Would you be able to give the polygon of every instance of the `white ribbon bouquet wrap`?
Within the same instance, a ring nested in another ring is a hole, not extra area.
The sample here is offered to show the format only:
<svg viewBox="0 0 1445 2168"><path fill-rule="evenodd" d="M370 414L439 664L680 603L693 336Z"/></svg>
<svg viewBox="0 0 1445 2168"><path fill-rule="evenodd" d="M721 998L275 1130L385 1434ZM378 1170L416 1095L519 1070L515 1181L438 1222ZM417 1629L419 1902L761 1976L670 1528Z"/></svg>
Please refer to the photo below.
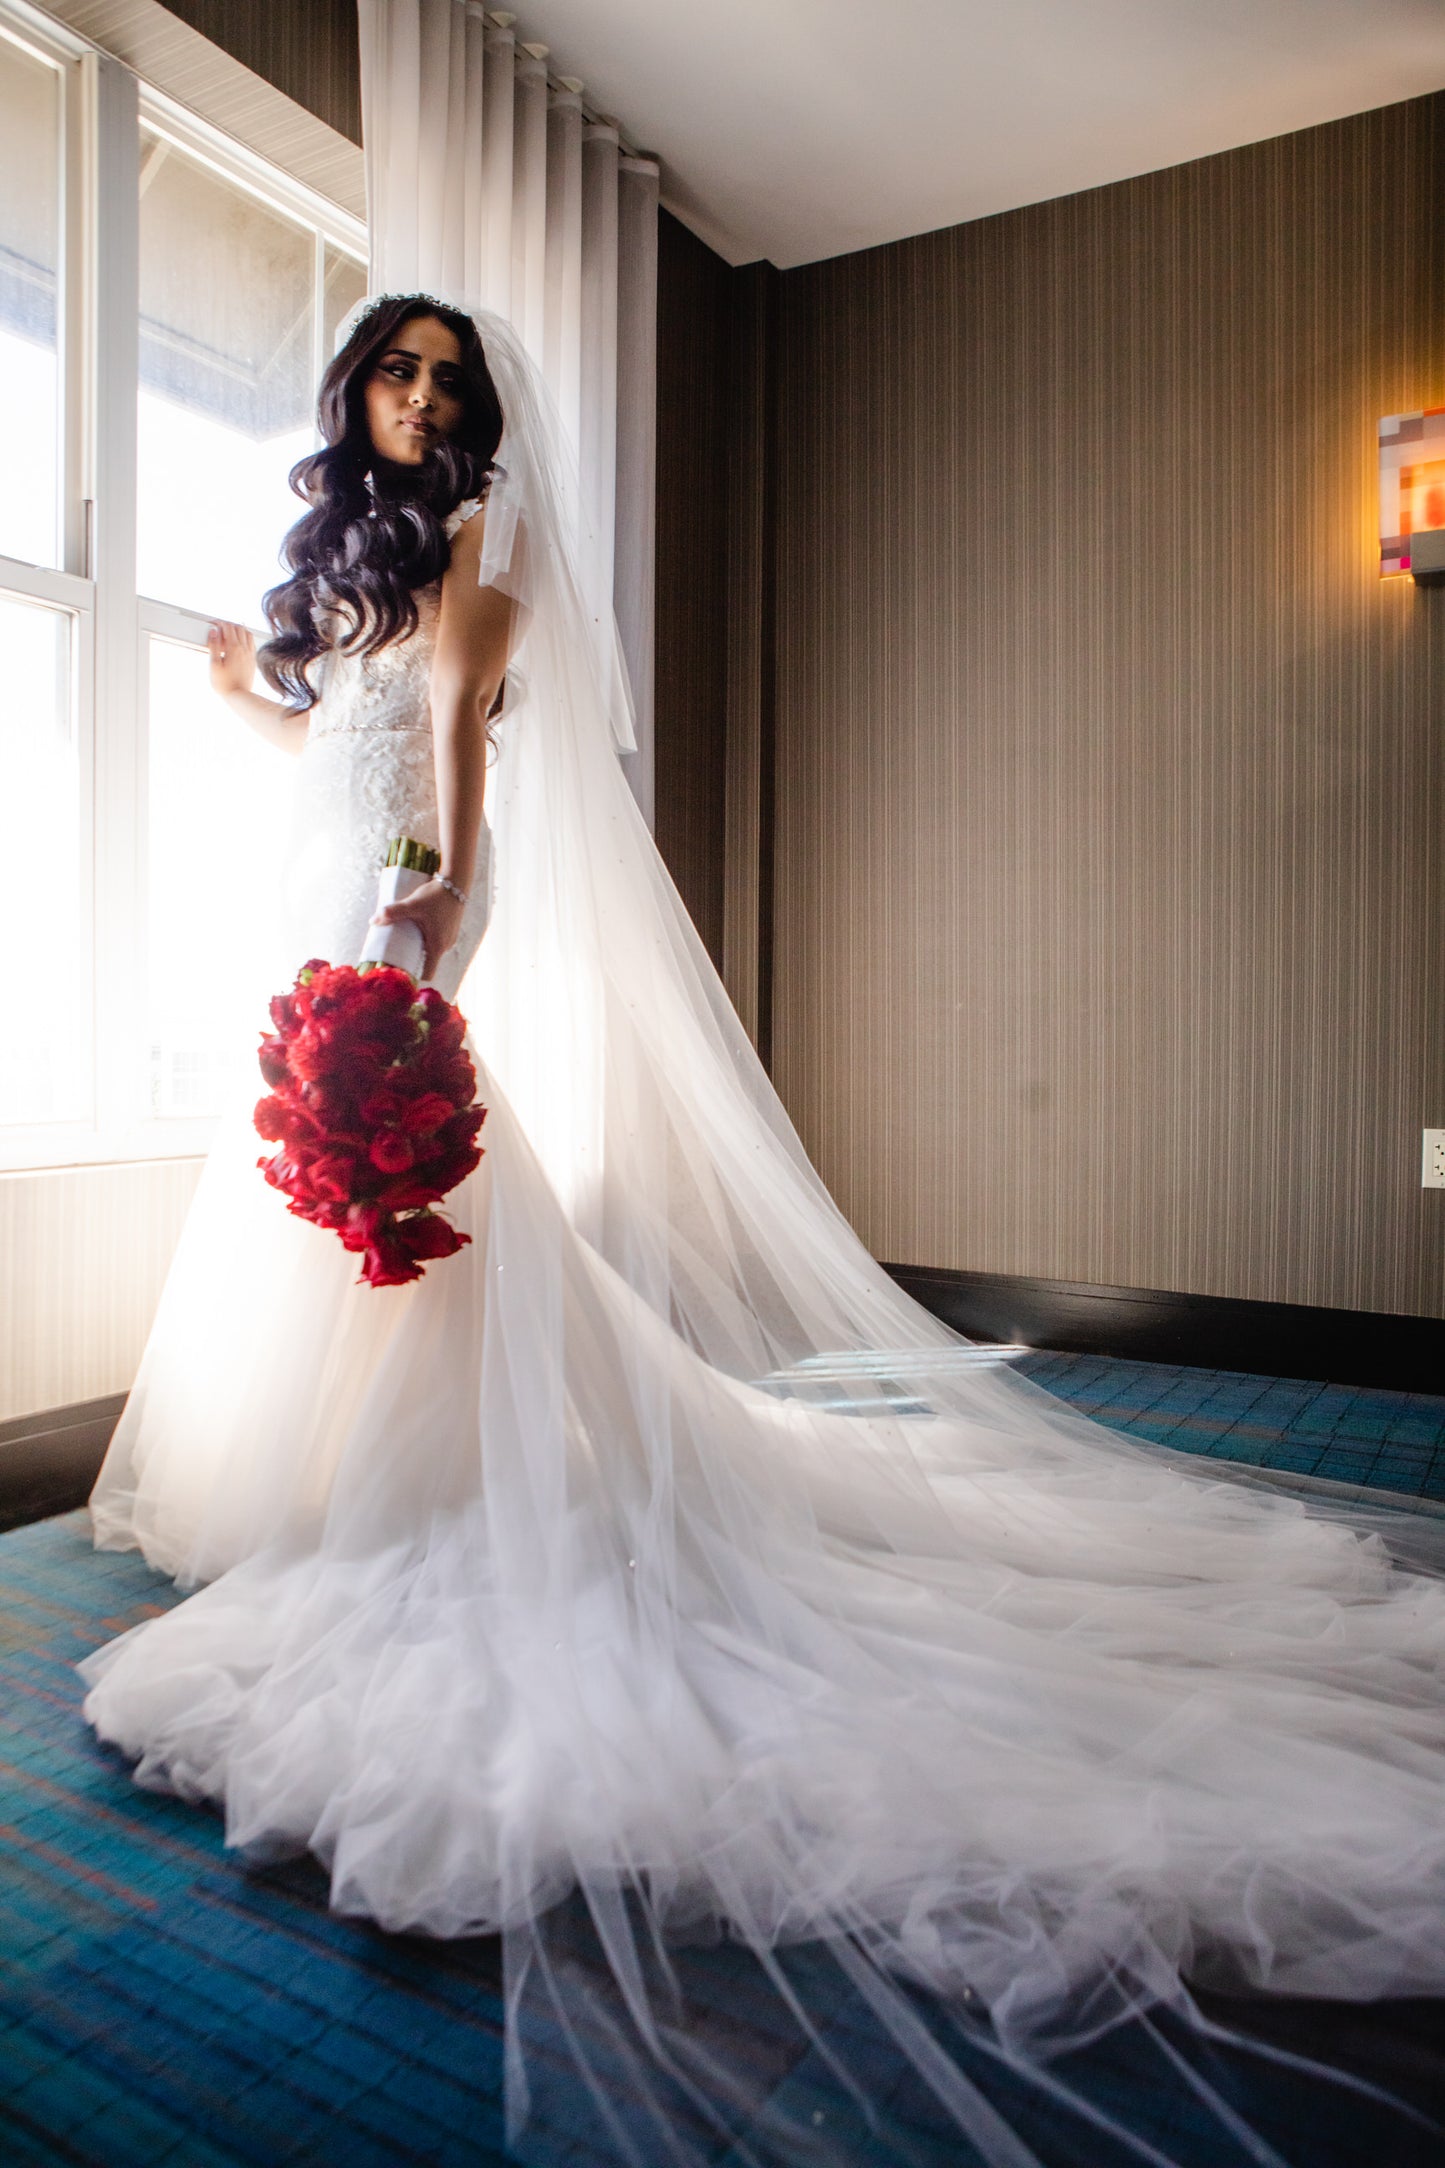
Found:
<svg viewBox="0 0 1445 2168"><path fill-rule="evenodd" d="M438 851L407 836L392 840L379 878L377 909L406 900L435 876L441 862ZM358 961L360 966L385 965L403 969L420 983L425 959L425 936L415 921L403 920L370 927Z"/></svg>

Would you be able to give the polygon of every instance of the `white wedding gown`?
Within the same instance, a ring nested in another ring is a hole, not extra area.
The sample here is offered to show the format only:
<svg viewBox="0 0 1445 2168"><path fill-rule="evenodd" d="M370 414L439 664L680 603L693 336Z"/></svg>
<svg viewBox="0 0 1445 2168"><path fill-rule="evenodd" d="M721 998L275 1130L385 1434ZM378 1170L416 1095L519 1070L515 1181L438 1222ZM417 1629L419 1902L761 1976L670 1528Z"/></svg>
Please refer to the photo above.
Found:
<svg viewBox="0 0 1445 2168"><path fill-rule="evenodd" d="M972 1352L894 1289L844 1227L802 1157L685 922L601 736L583 751L545 704L560 677L541 601L519 664L531 690L503 723L497 797L498 920L483 943L486 877L449 970L475 1027L486 1157L451 1203L473 1244L404 1290L365 1289L335 1238L293 1220L254 1170L260 1145L238 1120L208 1164L143 1364L92 1502L99 1545L131 1546L199 1590L88 1660L86 1715L151 1784L223 1805L229 1840L263 1855L308 1848L328 1864L337 1907L443 1936L501 1928L531 1951L548 1907L576 1888L592 1906L640 2052L679 2067L639 1978L649 1933L721 1929L758 1952L821 1938L990 2163L1035 2157L913 2034L912 1984L987 2016L988 2038L1015 2070L1042 2071L1053 2048L1158 2002L1188 2007L1179 1979L1354 1999L1445 1990L1445 1585L1399 1566L1359 1516L1108 1434ZM426 702L436 594L411 639L364 664L333 657L304 755L293 903L295 957L357 953L387 837L436 829Z"/></svg>

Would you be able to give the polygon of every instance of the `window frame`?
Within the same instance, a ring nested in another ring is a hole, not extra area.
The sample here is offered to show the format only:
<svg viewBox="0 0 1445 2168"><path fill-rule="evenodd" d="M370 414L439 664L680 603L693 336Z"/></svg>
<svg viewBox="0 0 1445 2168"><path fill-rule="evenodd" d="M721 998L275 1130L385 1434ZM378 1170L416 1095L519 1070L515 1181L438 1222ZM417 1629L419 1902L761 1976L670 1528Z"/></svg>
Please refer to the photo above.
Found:
<svg viewBox="0 0 1445 2168"><path fill-rule="evenodd" d="M324 275L328 247L366 266L367 229L353 214L183 106L25 0L0 0L0 34L61 70L61 269L58 316L59 373L63 406L60 451L60 565L48 568L0 555L0 592L68 611L74 627L72 689L82 862L89 870L82 919L90 928L87 982L75 991L89 1018L83 1113L68 1121L0 1125L0 1172L195 1156L209 1147L216 1118L159 1115L150 1108L145 1028L149 638L203 648L207 617L137 590L136 574L140 132L145 126L314 237L313 362L322 367Z"/></svg>

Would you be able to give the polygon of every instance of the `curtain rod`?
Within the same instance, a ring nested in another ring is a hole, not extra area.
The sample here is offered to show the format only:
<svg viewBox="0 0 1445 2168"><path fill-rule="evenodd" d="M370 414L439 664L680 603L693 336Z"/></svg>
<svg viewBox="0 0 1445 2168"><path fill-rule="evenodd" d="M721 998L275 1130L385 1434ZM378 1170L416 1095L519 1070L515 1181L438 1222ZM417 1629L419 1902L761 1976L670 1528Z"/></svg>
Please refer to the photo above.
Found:
<svg viewBox="0 0 1445 2168"><path fill-rule="evenodd" d="M617 132L622 156L661 166L656 154L635 148L616 116L603 113L585 101L583 80L574 76L559 76L545 69L549 89L559 90L578 98L584 119L593 124L612 128ZM464 0L467 9L491 26L514 35L514 42L523 53L545 66L551 49L547 44L529 42L515 36L514 29L519 17L511 11L486 9L478 0Z"/></svg>

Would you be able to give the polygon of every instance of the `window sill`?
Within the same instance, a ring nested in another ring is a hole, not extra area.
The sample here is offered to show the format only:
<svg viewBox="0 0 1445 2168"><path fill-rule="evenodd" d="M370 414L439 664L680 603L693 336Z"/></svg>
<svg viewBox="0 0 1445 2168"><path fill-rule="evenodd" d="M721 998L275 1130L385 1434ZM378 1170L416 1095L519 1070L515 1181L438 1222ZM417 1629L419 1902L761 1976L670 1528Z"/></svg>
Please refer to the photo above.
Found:
<svg viewBox="0 0 1445 2168"><path fill-rule="evenodd" d="M196 1117L144 1124L131 1131L104 1132L63 1124L39 1126L0 1137L0 1179L43 1173L68 1172L83 1168L193 1160L207 1155L216 1129L217 1117Z"/></svg>

